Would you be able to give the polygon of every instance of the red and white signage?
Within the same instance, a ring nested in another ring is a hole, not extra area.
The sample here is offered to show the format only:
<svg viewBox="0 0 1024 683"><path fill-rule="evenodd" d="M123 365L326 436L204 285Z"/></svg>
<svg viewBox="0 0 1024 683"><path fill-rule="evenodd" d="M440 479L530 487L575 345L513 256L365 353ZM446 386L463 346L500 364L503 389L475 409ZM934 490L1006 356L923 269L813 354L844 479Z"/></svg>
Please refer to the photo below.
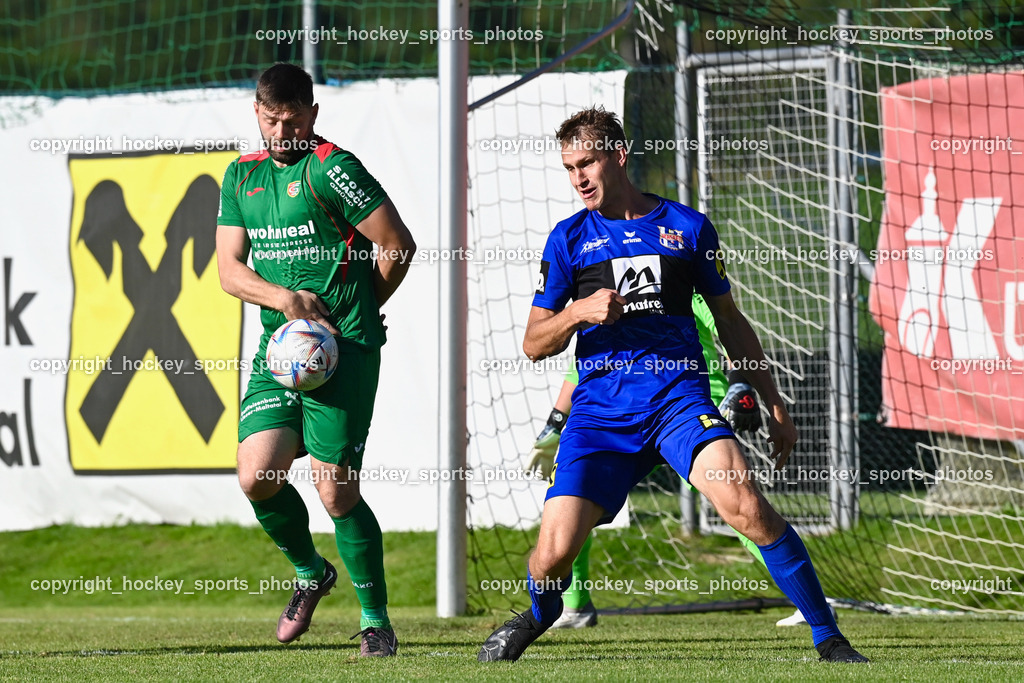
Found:
<svg viewBox="0 0 1024 683"><path fill-rule="evenodd" d="M961 76L947 79L919 80L881 91L885 185L885 209L875 259L876 271L870 298L870 311L883 329L885 341L882 372L883 407L887 426L955 433L989 439L1024 439L1024 127L1024 73Z"/></svg>

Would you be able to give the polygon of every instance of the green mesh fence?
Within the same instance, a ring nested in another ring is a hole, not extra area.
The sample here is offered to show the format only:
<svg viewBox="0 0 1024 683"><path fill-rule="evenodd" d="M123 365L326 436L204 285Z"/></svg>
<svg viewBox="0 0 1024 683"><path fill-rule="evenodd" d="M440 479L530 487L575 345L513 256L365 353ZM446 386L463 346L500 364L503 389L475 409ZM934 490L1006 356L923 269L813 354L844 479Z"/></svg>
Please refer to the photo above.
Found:
<svg viewBox="0 0 1024 683"><path fill-rule="evenodd" d="M151 0L147 1L105 0L91 2L10 0L0 12L0 92L55 95L167 89L252 83L260 72L275 61L302 62L305 42L316 44L320 79L329 82L363 78L436 76L438 46L437 3L418 0L359 4L323 0L316 5L316 22L304 23L301 0L246 2L242 0ZM528 3L505 1L472 3L468 29L454 38L469 42L472 73L524 72L538 67L589 36L620 13L623 4L606 0L570 0ZM623 66L611 39L568 65L573 70L605 69Z"/></svg>
<svg viewBox="0 0 1024 683"><path fill-rule="evenodd" d="M327 82L384 77L433 77L437 71L437 3L419 0L354 3L325 0L315 3L315 22L304 22L302 0L147 0L48 1L8 0L0 10L0 93L57 95L154 90L252 83L259 72L275 61L302 61L304 44L316 43L319 79ZM632 28L606 40L562 67L569 71L587 71L651 65L674 51L673 19L686 18L695 29L692 48L695 53L739 48L706 37L707 30L786 28L791 33L785 43L802 42L796 32L823 29L835 23L835 6L809 1L776 0L770 3L707 1L672 3L665 0L639 1ZM471 3L468 31L459 37L470 43L471 73L523 73L544 64L611 22L625 7L623 0L497 0ZM950 25L986 27L992 34L947 42L951 47L969 53L969 59L989 63L1013 60L1024 44L1024 15L1017 0L997 0L990 2L940 2L916 12L895 12L887 25L926 29ZM883 2L852 2L859 11L883 6ZM904 58L913 41L899 51Z"/></svg>

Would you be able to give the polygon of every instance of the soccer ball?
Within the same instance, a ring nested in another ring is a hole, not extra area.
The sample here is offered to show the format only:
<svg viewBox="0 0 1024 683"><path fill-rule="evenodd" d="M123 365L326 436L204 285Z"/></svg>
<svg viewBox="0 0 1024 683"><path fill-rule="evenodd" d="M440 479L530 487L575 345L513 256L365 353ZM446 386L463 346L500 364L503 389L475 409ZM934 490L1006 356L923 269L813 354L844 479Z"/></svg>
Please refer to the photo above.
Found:
<svg viewBox="0 0 1024 683"><path fill-rule="evenodd" d="M306 391L318 388L326 382L336 371L339 359L339 351L336 339L323 325L310 320L299 319L287 322L275 331L267 344L266 361L272 376L286 388Z"/></svg>

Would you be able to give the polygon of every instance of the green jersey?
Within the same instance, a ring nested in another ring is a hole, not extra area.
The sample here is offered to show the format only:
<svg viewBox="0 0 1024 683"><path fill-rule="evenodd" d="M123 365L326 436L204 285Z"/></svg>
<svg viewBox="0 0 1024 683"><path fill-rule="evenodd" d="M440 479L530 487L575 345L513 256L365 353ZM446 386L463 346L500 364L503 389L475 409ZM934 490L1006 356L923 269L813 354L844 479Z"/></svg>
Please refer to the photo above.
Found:
<svg viewBox="0 0 1024 683"><path fill-rule="evenodd" d="M328 307L330 320L340 331L340 342L353 349L376 350L386 341L373 286L373 244L355 228L387 198L385 192L354 155L317 136L315 150L296 163L282 168L274 163L266 150L238 158L227 167L222 186L218 225L245 227L249 239L254 271L264 279L294 291L307 290L317 295ZM260 347L261 353L271 334L287 320L283 312L262 307L261 318L265 331Z"/></svg>
<svg viewBox="0 0 1024 683"><path fill-rule="evenodd" d="M713 316L702 296L694 293L692 306L703 354L709 371L709 381L712 400L716 405L723 399L728 388L728 382L714 341L717 334L715 321ZM564 379L574 384L578 384L578 372L575 363Z"/></svg>
<svg viewBox="0 0 1024 683"><path fill-rule="evenodd" d="M711 398L716 405L723 399L728 389L728 381L722 367L722 361L715 344L717 333L716 324L712 313L701 295L695 293L693 297L692 308L696 321L696 325L705 360L709 371L709 378Z"/></svg>

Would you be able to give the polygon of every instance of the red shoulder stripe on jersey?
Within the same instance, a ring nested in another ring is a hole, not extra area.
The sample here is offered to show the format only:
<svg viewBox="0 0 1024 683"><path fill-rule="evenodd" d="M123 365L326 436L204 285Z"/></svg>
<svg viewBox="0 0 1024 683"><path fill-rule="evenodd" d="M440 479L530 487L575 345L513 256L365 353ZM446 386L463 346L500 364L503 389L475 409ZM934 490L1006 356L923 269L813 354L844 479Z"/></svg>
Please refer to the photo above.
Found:
<svg viewBox="0 0 1024 683"><path fill-rule="evenodd" d="M334 217L317 195L312 185L309 166L307 164L306 175L306 182L311 194L331 221L334 226L347 245L345 255L341 263L343 283L346 279L349 262L348 256L355 236L355 230L350 224L348 227L348 234L343 233L341 229L334 220ZM320 147L316 148L319 152Z"/></svg>
<svg viewBox="0 0 1024 683"><path fill-rule="evenodd" d="M248 155L244 157L240 157L239 161L246 161L259 160L246 174L236 188L235 193L237 195L245 181L252 172L265 160L269 157L269 153L265 150L258 154Z"/></svg>
<svg viewBox="0 0 1024 683"><path fill-rule="evenodd" d="M334 151L340 149L333 143L328 141L320 136L316 136L317 143L318 143L314 153L320 159L321 163L325 162L328 155Z"/></svg>
<svg viewBox="0 0 1024 683"><path fill-rule="evenodd" d="M239 156L241 157L237 160L241 163L245 163L256 160L261 160L269 156L268 150L264 149L264 150L250 154Z"/></svg>

